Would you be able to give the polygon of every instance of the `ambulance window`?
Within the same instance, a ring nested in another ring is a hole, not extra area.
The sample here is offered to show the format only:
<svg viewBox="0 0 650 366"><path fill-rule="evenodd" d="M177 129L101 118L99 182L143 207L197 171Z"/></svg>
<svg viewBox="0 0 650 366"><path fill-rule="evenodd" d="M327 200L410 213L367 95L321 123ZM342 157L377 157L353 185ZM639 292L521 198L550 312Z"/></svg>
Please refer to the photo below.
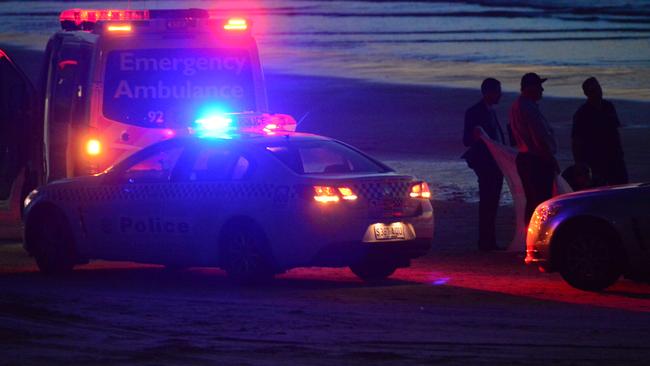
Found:
<svg viewBox="0 0 650 366"><path fill-rule="evenodd" d="M216 107L234 111L251 111L258 110L254 75L256 71L250 50L245 47L210 48L151 48L112 50L106 56L106 66L104 72L104 80L102 112L106 118L127 124L151 128L183 127L200 117L203 110Z"/></svg>
<svg viewBox="0 0 650 366"><path fill-rule="evenodd" d="M183 151L183 147L177 147L160 151L156 151L140 160L134 163L131 167L127 168L125 173L127 181L134 183L139 183L162 182L169 181L173 170L177 162Z"/></svg>

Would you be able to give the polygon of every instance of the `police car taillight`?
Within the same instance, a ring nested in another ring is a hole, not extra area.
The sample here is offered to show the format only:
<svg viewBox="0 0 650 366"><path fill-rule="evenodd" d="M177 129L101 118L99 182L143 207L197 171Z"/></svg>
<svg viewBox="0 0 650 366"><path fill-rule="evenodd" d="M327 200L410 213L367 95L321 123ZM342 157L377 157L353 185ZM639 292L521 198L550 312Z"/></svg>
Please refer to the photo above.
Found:
<svg viewBox="0 0 650 366"><path fill-rule="evenodd" d="M96 22L103 21L119 21L142 20L150 19L149 10L135 10L105 9L101 10L89 9L69 9L61 12L60 17L61 26L63 30L92 30Z"/></svg>
<svg viewBox="0 0 650 366"><path fill-rule="evenodd" d="M420 182L418 183L417 183L411 187L410 197L415 198L421 198L428 199L431 197L431 193L428 184L425 182Z"/></svg>
<svg viewBox="0 0 650 366"><path fill-rule="evenodd" d="M357 195L353 192L351 188L347 187L318 186L313 186L314 192L314 200L320 203L328 203L339 202L340 200L349 201L354 201L358 199Z"/></svg>

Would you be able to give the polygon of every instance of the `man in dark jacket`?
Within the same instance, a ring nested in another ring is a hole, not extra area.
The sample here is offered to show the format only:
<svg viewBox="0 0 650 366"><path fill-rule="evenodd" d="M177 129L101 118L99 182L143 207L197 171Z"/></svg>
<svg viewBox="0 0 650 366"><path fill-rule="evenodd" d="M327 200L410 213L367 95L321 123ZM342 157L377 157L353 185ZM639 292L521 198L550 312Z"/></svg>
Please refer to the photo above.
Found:
<svg viewBox="0 0 650 366"><path fill-rule="evenodd" d="M576 164L585 164L591 168L594 186L624 184L628 182L627 170L623 158L623 151L618 130L620 123L615 109L612 103L602 98L602 89L596 78L590 77L583 82L582 89L588 100L576 111L573 118L572 143L573 156Z"/></svg>
<svg viewBox="0 0 650 366"><path fill-rule="evenodd" d="M481 127L491 139L499 143L506 144L505 136L492 106L499 102L501 95L501 85L499 81L493 78L483 80L481 87L483 97L480 101L468 109L465 114L463 144L469 148L462 156L467 162L468 166L473 169L478 178L479 190L479 235L478 246L480 250L486 251L499 249L496 242L495 223L503 182L503 175L485 144L477 138L474 131L476 127Z"/></svg>

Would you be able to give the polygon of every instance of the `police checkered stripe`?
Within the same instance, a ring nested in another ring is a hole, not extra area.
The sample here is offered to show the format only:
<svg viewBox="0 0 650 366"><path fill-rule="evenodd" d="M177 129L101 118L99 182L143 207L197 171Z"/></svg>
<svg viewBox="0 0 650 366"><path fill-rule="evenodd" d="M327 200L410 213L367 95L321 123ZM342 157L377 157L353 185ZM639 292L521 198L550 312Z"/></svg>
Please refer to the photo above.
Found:
<svg viewBox="0 0 650 366"><path fill-rule="evenodd" d="M378 180L376 181L367 181L356 183L351 185L353 190L359 197L370 201L385 198L407 198L412 184L411 180Z"/></svg>
<svg viewBox="0 0 650 366"><path fill-rule="evenodd" d="M61 201L90 202L94 201L147 200L157 199L170 200L219 199L272 199L274 190L274 184L239 182L231 183L189 183L167 184L139 184L116 186L105 186L77 188L67 188L53 189L47 193L52 200Z"/></svg>

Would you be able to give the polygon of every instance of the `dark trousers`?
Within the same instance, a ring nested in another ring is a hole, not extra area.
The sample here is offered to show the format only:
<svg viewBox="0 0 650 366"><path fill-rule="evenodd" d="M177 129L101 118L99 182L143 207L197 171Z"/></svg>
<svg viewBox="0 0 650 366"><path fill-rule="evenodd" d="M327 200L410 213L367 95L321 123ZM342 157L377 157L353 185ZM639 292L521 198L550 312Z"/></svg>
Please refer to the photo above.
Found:
<svg viewBox="0 0 650 366"><path fill-rule="evenodd" d="M479 193L479 239L478 243L479 249L489 250L497 248L496 241L496 237L495 222L501 194L503 182L503 175L498 167L493 161L491 164L481 164L483 165L472 167L478 177Z"/></svg>
<svg viewBox="0 0 650 366"><path fill-rule="evenodd" d="M553 159L544 159L528 153L519 153L516 158L516 163L518 174L522 182L526 198L525 219L527 224L530 220L536 207L541 203L552 197L554 179L557 171L557 162Z"/></svg>

